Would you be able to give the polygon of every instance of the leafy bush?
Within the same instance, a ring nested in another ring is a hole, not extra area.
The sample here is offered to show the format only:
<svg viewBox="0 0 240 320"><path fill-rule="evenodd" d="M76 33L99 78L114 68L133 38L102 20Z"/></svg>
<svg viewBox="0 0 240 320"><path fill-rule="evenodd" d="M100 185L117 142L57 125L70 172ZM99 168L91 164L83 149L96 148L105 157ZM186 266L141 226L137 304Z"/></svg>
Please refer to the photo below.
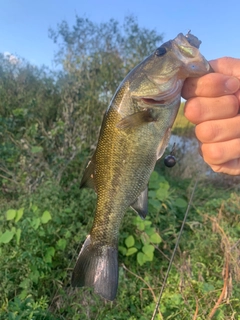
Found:
<svg viewBox="0 0 240 320"><path fill-rule="evenodd" d="M140 28L135 18L128 16L122 26L114 20L98 25L89 20L76 16L76 25L71 28L65 21L59 24L56 31L50 30L50 36L59 46L59 51L56 56L57 61L61 64L61 70L54 73L44 67L40 69L20 59L15 63L0 54L0 151L1 155L0 166L0 186L4 194L15 196L20 192L33 192L45 179L54 178L64 184L70 184L79 177L85 163L87 155L94 149L97 139L102 118L109 102L119 84L129 71L146 56L151 53L163 38L153 30Z"/></svg>
<svg viewBox="0 0 240 320"><path fill-rule="evenodd" d="M10 203L6 203L1 211L0 236L0 261L1 265L0 284L0 318L7 319L66 319L140 319L151 317L178 233L187 203L186 198L191 189L191 184L184 182L186 189L182 190L183 182L178 188L178 183L173 183L174 189L166 179L154 172L150 181L149 217L144 221L131 212L127 213L120 231L119 264L119 288L117 298L113 303L104 304L101 298L92 293L91 289L85 288L71 289L70 284L71 271L78 253L92 223L96 196L89 190L80 190L73 186L68 190L64 190L56 183L47 182L28 198L24 196ZM220 296L225 284L224 297L216 310L214 319L235 319L240 310L239 299L239 266L237 262L239 258L239 216L240 198L235 194L217 189L210 193L208 186L202 188L203 184L197 191L197 196L187 222L162 299L160 309L164 319L180 319L192 317L196 313L201 320L207 318ZM231 272L225 278L221 275L227 266ZM137 258L140 253L145 254L148 259ZM220 199L223 192L226 200ZM158 312L158 319L162 318Z"/></svg>
<svg viewBox="0 0 240 320"><path fill-rule="evenodd" d="M151 319L158 296L179 232L192 189L193 182L189 179L181 179L183 167L172 169L173 175L158 165L149 182L149 214L144 222L131 211L125 214L119 236L119 288L117 298L113 303L104 302L88 288L70 288L71 271L81 246L92 225L96 196L91 190L79 190L79 182L83 166L95 145L102 116L113 93L122 79L130 69L152 51L163 38L154 31L140 28L133 17L128 17L122 26L115 21L98 25L85 18L76 17L76 24L71 29L65 21L59 24L56 31L50 30L50 37L60 45L56 58L62 65L61 72L54 73L45 68L39 69L20 59L15 65L0 54L0 266L0 319L45 319L49 320L66 319L76 320L93 319L103 320L110 319ZM240 198L233 190L232 179L228 184L232 189L226 189L224 182L220 185L209 179L200 182L196 191L193 205L188 217L180 244L162 298L156 319L239 319L240 309L239 299L240 291L239 287L240 275L239 264L240 248L239 244L240 222L239 218ZM180 123L175 129L187 128L181 116ZM190 166L182 150L181 158ZM194 178L199 173L195 170L191 172Z"/></svg>

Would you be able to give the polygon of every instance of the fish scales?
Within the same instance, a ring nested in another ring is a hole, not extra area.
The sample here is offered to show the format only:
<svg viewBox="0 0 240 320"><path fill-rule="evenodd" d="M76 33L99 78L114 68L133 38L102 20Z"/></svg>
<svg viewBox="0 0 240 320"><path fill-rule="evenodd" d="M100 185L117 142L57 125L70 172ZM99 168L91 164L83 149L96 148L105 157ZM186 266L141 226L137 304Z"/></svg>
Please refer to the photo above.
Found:
<svg viewBox="0 0 240 320"><path fill-rule="evenodd" d="M121 118L118 112L113 108L109 109L105 126L106 129L101 133L96 152L96 159L98 163L95 174L96 190L98 195L96 217L93 227L91 231L92 241L96 242L97 240L101 243L112 244L113 240L117 242L117 236L120 224L125 211L134 201L142 190L146 188L146 184L155 165L157 158L156 150L165 133L166 132L159 132L159 127L163 126L162 119L168 124L175 115L171 112L176 104L171 104L168 112L165 108L164 111L169 113L169 117L161 117L162 110L157 110L160 121L153 123L145 123L144 128L140 127L136 129L121 130L116 127ZM113 100L113 105L121 99L117 94L115 100ZM105 233L104 239L101 233ZM114 202L111 200L114 196ZM126 187L122 188L123 184Z"/></svg>
<svg viewBox="0 0 240 320"><path fill-rule="evenodd" d="M131 71L119 86L105 114L101 128L96 150L86 169L80 187L93 187L97 194L97 202L95 216L92 228L81 250L74 269L72 279L72 286L88 286L93 287L95 292L108 300L113 300L116 296L118 284L118 261L117 257L118 245L118 237L120 225L127 208L131 207L144 219L147 213L147 185L157 159L161 157L168 143L171 129L179 108L181 96L181 90L184 80L189 76L198 76L210 72L210 66L197 48L198 41L189 34L187 38L180 33L174 40L166 42L140 64ZM194 41L195 47L189 43L189 39Z"/></svg>

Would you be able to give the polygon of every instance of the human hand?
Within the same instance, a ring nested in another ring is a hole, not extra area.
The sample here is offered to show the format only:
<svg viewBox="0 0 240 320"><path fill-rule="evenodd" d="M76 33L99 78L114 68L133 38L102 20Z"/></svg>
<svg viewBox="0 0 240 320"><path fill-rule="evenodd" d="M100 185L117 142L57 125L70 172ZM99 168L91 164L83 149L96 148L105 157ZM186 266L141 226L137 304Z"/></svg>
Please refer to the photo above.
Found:
<svg viewBox="0 0 240 320"><path fill-rule="evenodd" d="M240 175L240 116L239 112L240 102L240 59L228 58L220 58L209 62L215 72L203 76L199 78L189 78L185 81L182 92L182 96L187 100L185 107L185 115L187 119L196 125L195 134L200 143L200 152L204 159L215 172L221 172L233 175Z"/></svg>

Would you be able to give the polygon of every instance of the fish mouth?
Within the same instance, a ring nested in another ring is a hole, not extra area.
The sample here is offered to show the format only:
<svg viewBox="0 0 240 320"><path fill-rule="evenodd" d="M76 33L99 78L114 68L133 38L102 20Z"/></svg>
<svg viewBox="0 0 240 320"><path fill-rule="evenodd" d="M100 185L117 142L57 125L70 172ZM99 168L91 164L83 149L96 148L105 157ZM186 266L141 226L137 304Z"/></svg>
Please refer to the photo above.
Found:
<svg viewBox="0 0 240 320"><path fill-rule="evenodd" d="M158 95L150 96L151 95L147 96L140 97L140 99L144 104L151 105L155 105L155 106L159 105L163 105L169 103L170 103L178 97L181 93L181 91L183 80L179 79L175 79L175 81L170 85L169 89L168 89L164 91L162 89L163 83L162 85L159 86L159 93ZM170 84L168 83L166 83L163 85L167 86Z"/></svg>
<svg viewBox="0 0 240 320"><path fill-rule="evenodd" d="M157 105L164 104L165 102L165 100L164 99L160 100L151 98L146 98L142 97L141 100L143 102L146 104L153 105Z"/></svg>

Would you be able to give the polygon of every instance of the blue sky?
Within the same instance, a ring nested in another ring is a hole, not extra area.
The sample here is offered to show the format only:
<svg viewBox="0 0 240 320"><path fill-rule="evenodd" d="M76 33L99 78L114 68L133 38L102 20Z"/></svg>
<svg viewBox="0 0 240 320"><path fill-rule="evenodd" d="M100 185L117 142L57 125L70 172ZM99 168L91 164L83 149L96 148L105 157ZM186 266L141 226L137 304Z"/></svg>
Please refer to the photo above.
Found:
<svg viewBox="0 0 240 320"><path fill-rule="evenodd" d="M131 14L136 16L140 26L151 29L155 29L159 32L164 34L164 41L174 38L180 32L186 34L190 28L198 38L202 40L201 51L208 60L219 57L224 56L240 57L240 29L239 25L240 9L240 0L234 0L223 1L219 0L202 0L198 1L192 0L189 1L185 0L115 0L42 0L0 0L0 53L9 52L20 56L39 66L43 64L53 68L52 63L57 47L48 36L48 31L49 27L55 28L62 20L66 20L70 25L74 24L76 14L80 16L84 15L95 22L105 22L112 18L122 22L125 16Z"/></svg>

